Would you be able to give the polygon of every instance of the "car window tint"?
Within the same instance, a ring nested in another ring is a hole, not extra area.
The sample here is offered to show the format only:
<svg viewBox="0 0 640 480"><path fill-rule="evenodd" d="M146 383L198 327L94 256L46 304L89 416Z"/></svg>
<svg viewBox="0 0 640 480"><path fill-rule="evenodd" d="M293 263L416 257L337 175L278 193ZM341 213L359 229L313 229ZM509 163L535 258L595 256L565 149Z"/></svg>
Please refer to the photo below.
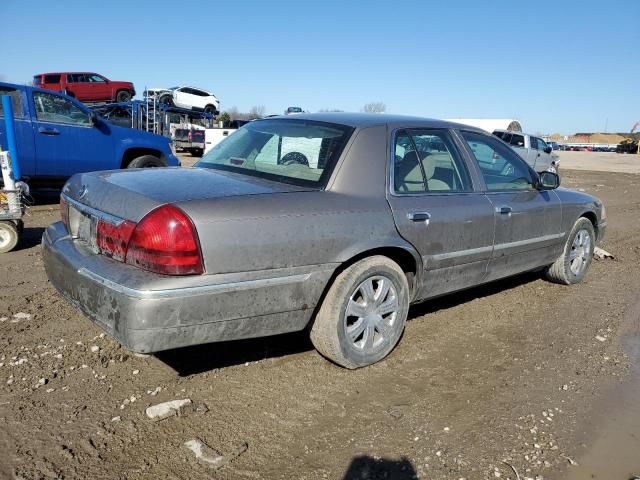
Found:
<svg viewBox="0 0 640 480"><path fill-rule="evenodd" d="M100 76L95 74L90 74L92 75L88 75L89 79L90 82L95 83L105 83L105 79L104 78Z"/></svg>
<svg viewBox="0 0 640 480"><path fill-rule="evenodd" d="M458 157L448 132L444 130L411 130L410 134L417 150L425 177L428 191L467 191L471 189L469 176L463 163Z"/></svg>
<svg viewBox="0 0 640 480"><path fill-rule="evenodd" d="M91 122L89 115L69 100L63 97L42 92L34 92L33 97L36 110L36 116L39 121L84 126L90 126Z"/></svg>
<svg viewBox="0 0 640 480"><path fill-rule="evenodd" d="M0 87L0 95L7 95L11 97L14 115L14 118L24 118L24 115L21 92L16 89L11 88L7 87ZM2 102L0 102L0 116L4 117Z"/></svg>
<svg viewBox="0 0 640 480"><path fill-rule="evenodd" d="M230 170L249 175L270 178L288 183L304 185L315 185L323 183L327 178L349 137L353 128L321 122L300 121L264 120L250 122L216 146L197 164L201 167Z"/></svg>
<svg viewBox="0 0 640 480"><path fill-rule="evenodd" d="M408 193L425 192L426 188L424 178L417 154L416 154L414 145L409 135L406 131L401 131L396 135L394 153L394 191L397 193Z"/></svg>
<svg viewBox="0 0 640 480"><path fill-rule="evenodd" d="M510 190L528 190L533 189L533 180L531 172L522 158L508 147L489 136L473 132L462 131L461 134L466 141L477 161L489 191Z"/></svg>
<svg viewBox="0 0 640 480"><path fill-rule="evenodd" d="M536 137L530 137L530 145L532 149L539 149L538 143Z"/></svg>
<svg viewBox="0 0 640 480"><path fill-rule="evenodd" d="M504 132L503 136L501 137L504 142L506 143L510 143L512 135L508 132Z"/></svg>
<svg viewBox="0 0 640 480"><path fill-rule="evenodd" d="M525 146L525 140L523 135L515 134L511 134L511 137L509 142L512 146L517 147L524 148Z"/></svg>
<svg viewBox="0 0 640 480"><path fill-rule="evenodd" d="M504 136L505 132L498 131L495 131L494 130L493 135L497 136L497 137L502 139Z"/></svg>
<svg viewBox="0 0 640 480"><path fill-rule="evenodd" d="M47 84L55 84L60 83L61 75L57 74L59 75L45 75L44 78L44 83Z"/></svg>

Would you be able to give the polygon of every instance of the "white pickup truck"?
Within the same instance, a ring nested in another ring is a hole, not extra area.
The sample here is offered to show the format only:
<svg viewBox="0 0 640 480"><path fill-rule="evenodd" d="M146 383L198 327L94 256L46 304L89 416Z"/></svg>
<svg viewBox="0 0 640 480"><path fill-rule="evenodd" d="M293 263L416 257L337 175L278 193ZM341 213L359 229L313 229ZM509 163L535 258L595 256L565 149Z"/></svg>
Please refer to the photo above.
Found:
<svg viewBox="0 0 640 480"><path fill-rule="evenodd" d="M536 172L549 171L556 173L559 171L559 157L553 153L552 149L545 141L538 137L521 132L502 130L494 130L493 134L504 141L526 161Z"/></svg>

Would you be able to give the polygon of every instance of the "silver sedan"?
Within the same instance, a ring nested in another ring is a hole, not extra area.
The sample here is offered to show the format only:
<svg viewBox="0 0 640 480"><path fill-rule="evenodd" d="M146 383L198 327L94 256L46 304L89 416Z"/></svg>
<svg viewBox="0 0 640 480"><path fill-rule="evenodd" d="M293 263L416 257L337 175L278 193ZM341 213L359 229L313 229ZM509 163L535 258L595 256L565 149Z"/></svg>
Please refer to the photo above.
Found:
<svg viewBox="0 0 640 480"><path fill-rule="evenodd" d="M559 188L559 177L548 171L538 175L500 139L472 127L435 120L408 117L359 114L304 114L252 121L211 150L194 168L166 168L86 173L71 177L61 195L62 221L49 225L42 239L43 258L49 279L64 297L129 349L139 352L152 352L190 345L308 330L319 353L346 368L363 367L385 358L401 338L410 304L532 270L542 270L550 280L566 284L581 282L590 266L594 246L604 235L607 217L601 201L589 195Z"/></svg>

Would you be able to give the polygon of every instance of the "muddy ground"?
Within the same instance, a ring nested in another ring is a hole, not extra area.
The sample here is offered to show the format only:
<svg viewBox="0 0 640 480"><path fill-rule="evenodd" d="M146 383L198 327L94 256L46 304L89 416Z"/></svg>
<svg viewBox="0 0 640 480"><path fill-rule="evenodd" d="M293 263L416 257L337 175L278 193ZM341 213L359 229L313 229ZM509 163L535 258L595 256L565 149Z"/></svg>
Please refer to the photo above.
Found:
<svg viewBox="0 0 640 480"><path fill-rule="evenodd" d="M616 255L616 260L596 261L583 284L565 288L546 282L537 274L528 274L412 307L403 341L385 361L368 368L347 372L320 357L303 334L189 348L146 357L130 354L60 298L47 282L40 257L39 240L44 226L58 219L57 205L31 210L20 250L0 256L0 476L21 478L160 479L341 479L345 478L400 479L448 479L517 478L554 479L566 478L596 442L610 412L600 406L603 398L632 376L629 359L620 345L623 337L637 333L640 272L640 175L563 171L563 184L599 195L608 207L609 227L603 246ZM247 449L217 471L199 462L182 444L196 437L225 456ZM189 398L194 404L181 415L154 422L145 417L145 407L162 401Z"/></svg>

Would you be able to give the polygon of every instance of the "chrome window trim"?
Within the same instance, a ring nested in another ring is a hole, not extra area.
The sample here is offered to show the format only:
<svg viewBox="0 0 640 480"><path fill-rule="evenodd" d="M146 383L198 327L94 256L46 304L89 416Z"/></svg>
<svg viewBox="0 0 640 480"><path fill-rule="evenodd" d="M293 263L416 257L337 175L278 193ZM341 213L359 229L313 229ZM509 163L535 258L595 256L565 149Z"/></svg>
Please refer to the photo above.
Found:
<svg viewBox="0 0 640 480"><path fill-rule="evenodd" d="M83 204L71 198L62 192L61 196L68 204L72 206L79 211L97 218L98 219L115 226L119 226L126 220L115 216L98 210Z"/></svg>

